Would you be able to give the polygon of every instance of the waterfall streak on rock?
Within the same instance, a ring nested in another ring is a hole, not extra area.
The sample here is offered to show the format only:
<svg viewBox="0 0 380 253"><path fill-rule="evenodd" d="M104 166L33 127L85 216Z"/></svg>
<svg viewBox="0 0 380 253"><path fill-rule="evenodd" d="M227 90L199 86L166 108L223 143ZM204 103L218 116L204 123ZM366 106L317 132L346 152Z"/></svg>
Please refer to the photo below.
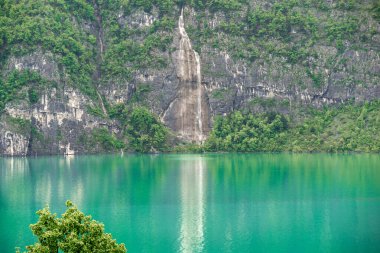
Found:
<svg viewBox="0 0 380 253"><path fill-rule="evenodd" d="M195 51L192 48L191 42L185 29L183 10L182 8L178 24L178 28L180 39L179 44L179 48L176 53L177 71L177 76L179 80L179 87L176 98L170 105L164 114L163 119L169 127L179 134L182 139L199 143L203 142L205 140L208 130L208 104L206 100L205 91L202 85L201 70L201 63L199 54Z"/></svg>

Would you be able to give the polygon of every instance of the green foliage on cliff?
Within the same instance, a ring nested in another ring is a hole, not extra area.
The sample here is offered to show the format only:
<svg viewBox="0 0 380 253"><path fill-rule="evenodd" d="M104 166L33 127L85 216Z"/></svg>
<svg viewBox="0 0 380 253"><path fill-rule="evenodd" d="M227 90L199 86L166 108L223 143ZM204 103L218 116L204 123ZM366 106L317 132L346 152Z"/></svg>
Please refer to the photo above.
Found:
<svg viewBox="0 0 380 253"><path fill-rule="evenodd" d="M363 48L362 39L369 43L376 25L370 23L370 7L375 13L376 7L371 7L370 3L359 3L355 0L345 1L334 1L328 2L320 0L296 0L286 1L276 0L274 1L241 1L237 8L220 8L215 14L203 13L203 9L212 10L213 1L209 1L207 7L199 8L197 14L197 24L188 24L187 30L195 48L199 51L208 46L211 46L221 51L225 51L236 60L241 60L252 62L259 59L270 60L275 56L287 60L287 63L294 64L304 67L304 71L315 68L314 64L310 64L311 59L318 61L317 46L328 46L335 47L340 55L346 50ZM213 20L211 26L209 19Z"/></svg>
<svg viewBox="0 0 380 253"><path fill-rule="evenodd" d="M173 1L147 1L133 0L131 1L116 1L112 3L100 2L100 10L103 21L103 25L108 28L107 33L104 37L104 43L108 44L107 49L104 53L104 59L101 65L102 79L103 84L107 84L111 80L124 81L126 80L131 81L134 72L144 69L161 69L167 66L167 60L156 52L165 52L169 50L169 46L172 42L173 38L171 33L175 25L174 17L168 13L173 11L172 7L174 3ZM132 24L127 20L117 18L116 13L131 15L140 11L151 12L154 5L157 6L160 13L160 18L153 21L152 25L148 26L137 26ZM121 5L123 11L120 12Z"/></svg>
<svg viewBox="0 0 380 253"><path fill-rule="evenodd" d="M146 108L140 107L135 107L132 112L128 120L127 133L129 141L129 145L136 151L141 152L150 152L161 151L166 148L166 144L168 132L164 125L150 112Z"/></svg>
<svg viewBox="0 0 380 253"><path fill-rule="evenodd" d="M69 201L66 202L67 209L60 219L56 214L52 214L47 206L45 208L38 211L39 219L35 224L29 225L34 235L38 238L38 242L32 245L26 247L28 252L48 253L51 252L102 252L123 253L128 252L123 244L117 244L115 239L112 239L112 235L104 232L104 225L92 219L92 216L87 216L80 211ZM16 252L20 253L20 248Z"/></svg>
<svg viewBox="0 0 380 253"><path fill-rule="evenodd" d="M10 60L29 55L47 56L54 65L52 69L59 78L60 89L70 84L94 101L88 104L89 113L111 124L115 122L120 126L120 133L116 134L107 128L96 129L84 139L88 145L100 145L106 150L131 149L144 152L164 149L167 135L165 128L153 114L138 107L135 112L129 105L146 99L144 106L158 108L158 101L148 101L149 85L154 86L148 77L164 77L163 72L173 59L176 39L175 30L181 8L185 7L185 26L194 47L202 56L202 74L204 79L229 77L227 71L211 71L207 64L220 58L222 53L231 60L261 66L273 63L278 73L262 72L270 78L281 72L294 69L302 82L286 83L286 89L297 91L304 89L319 90L325 86L329 75L333 75L336 69L341 68L352 74L349 82L340 81L354 90L356 85L366 85L369 76L377 76L376 69L358 75L341 61L352 58L350 54L371 50L378 54L377 38L380 4L378 0L369 1L345 0L283 0L259 1L237 0L116 0L110 1L90 0L22 0L16 1L0 0L0 112L4 110L6 104L18 98L23 99L31 105L37 104L46 80L38 75L38 69L17 71ZM329 125L323 125L318 135L304 126L298 125L289 117L291 129L275 130L276 118L262 113L253 119L237 113L226 118L220 118L215 121L223 129L239 118L239 132L233 127L230 134L217 129L212 133L207 148L211 150L251 151L264 150L310 150L309 145L315 145L317 150L365 150L365 145L359 141L355 144L350 134L357 133L353 124L347 124L340 134L330 135ZM105 94L114 89L128 92L128 105L108 106L114 104ZM230 87L222 90L214 90L209 98L224 101L234 96L235 89ZM249 103L259 103L267 112L278 106L275 99L258 99ZM356 115L359 107L351 106L350 114L341 109L337 110L344 120L354 122L350 115ZM306 115L305 125L318 125L318 114ZM103 103L108 110L108 115L103 112L98 94L105 97ZM146 128L132 121L132 117L138 122L143 118L147 123ZM363 136L373 136L369 129L364 128ZM376 144L371 146L368 150L376 150ZM279 116L283 124L286 118ZM369 143L378 140L373 137ZM341 55L348 55L342 60ZM149 81L141 83L144 78Z"/></svg>
<svg viewBox="0 0 380 253"><path fill-rule="evenodd" d="M152 52L157 49L165 51L173 39L169 36L159 36L155 34L148 35L142 44L138 43L131 39L125 38L120 43L114 44L108 49L105 55L105 58L102 69L104 74L104 79L122 79L131 80L133 72L143 68L164 68L167 64L166 62L162 57L153 57Z"/></svg>
<svg viewBox="0 0 380 253"><path fill-rule="evenodd" d="M218 117L215 121L214 126L209 138L204 145L204 149L208 151L237 151L241 152L260 151L282 151L305 152L346 152L350 151L363 152L380 152L380 101L368 102L363 105L348 105L335 108L325 108L321 110L311 109L304 115L304 119L299 122L295 122L290 118L285 117L279 114L272 113L255 115L236 112L226 117Z"/></svg>
<svg viewBox="0 0 380 253"><path fill-rule="evenodd" d="M216 118L212 131L205 145L207 151L237 151L241 152L258 151L280 151L279 143L284 140L285 135L284 133L288 128L288 119L282 115L276 114L263 114L259 115L243 114L240 112L236 112L226 117L220 117Z"/></svg>
<svg viewBox="0 0 380 253"><path fill-rule="evenodd" d="M167 149L168 135L168 129L162 124L154 113L151 112L146 108L135 104L127 105L119 103L109 108L109 115L112 119L117 120L127 140L128 145L125 147L129 150L140 152L150 152L163 151Z"/></svg>
<svg viewBox="0 0 380 253"><path fill-rule="evenodd" d="M92 132L92 137L95 143L99 143L102 147L103 149L108 151L110 152L114 151L118 151L125 148L125 143L121 140L119 139L106 128L100 128L98 129L94 129Z"/></svg>
<svg viewBox="0 0 380 253"><path fill-rule="evenodd" d="M28 85L33 87L33 90L29 89L28 94L28 98L31 104L38 102L38 90L42 85L42 87L50 82L41 77L37 72L28 70L20 71L15 70L8 74L5 80L0 80L0 114L3 109L7 103L17 98L19 91Z"/></svg>
<svg viewBox="0 0 380 253"><path fill-rule="evenodd" d="M54 54L58 63L65 71L73 85L78 87L86 94L94 96L95 92L91 82L91 75L95 69L93 47L97 39L78 24L94 19L94 11L92 5L85 1L44 1L40 0L34 1L3 1L0 1L0 63L4 62L10 55L21 56L34 51L48 51Z"/></svg>
<svg viewBox="0 0 380 253"><path fill-rule="evenodd" d="M326 108L321 111L314 109L309 112L305 120L290 130L288 137L287 142L283 149L291 151L302 152L310 151L343 152L353 151L362 152L380 152L380 101L367 102L363 105L344 105L337 108Z"/></svg>
<svg viewBox="0 0 380 253"><path fill-rule="evenodd" d="M21 135L28 136L31 132L31 122L32 121L17 117L12 117L8 115L4 115L2 119L3 120L9 124L12 130L16 133L23 134Z"/></svg>
<svg viewBox="0 0 380 253"><path fill-rule="evenodd" d="M136 9L142 9L147 12L151 12L154 7L158 8L161 14L165 14L170 13L173 9L175 7L190 6L198 10L210 9L212 11L228 11L239 10L242 6L242 4L246 4L248 0L130 0L125 2L127 7L129 11Z"/></svg>
<svg viewBox="0 0 380 253"><path fill-rule="evenodd" d="M294 7L297 5L297 1L289 1L277 2L268 10L261 8L255 8L249 11L247 15L247 20L250 34L253 36L266 37L275 37L281 40L289 40L292 33L292 28L296 28L300 32L315 35L318 28L318 23L315 16L308 12L304 13Z"/></svg>
<svg viewBox="0 0 380 253"><path fill-rule="evenodd" d="M358 36L367 40L371 37L367 14L369 10L377 17L379 12L379 1L375 0L370 3L360 4L356 0L327 2L320 0L267 1L267 3L243 0L132 0L96 1L75 0L65 1L42 0L30 1L9 1L1 0L0 5L0 71L6 67L5 62L12 56L21 56L37 50L42 53L48 52L53 54L53 60L57 62L61 77L67 78L70 83L95 100L99 100L95 91L101 86L132 81L136 72L146 69L162 69L168 65L168 54L172 49L173 35L180 9L185 6L187 11L192 7L195 11L196 22L187 22L186 27L196 49L201 52L203 47L212 46L222 51L228 52L232 57L252 62L258 59L264 59L276 56L287 59L288 63L305 65L305 71L315 68L304 62L309 56L315 56L314 44L332 45L342 52L348 47L360 47ZM137 24L129 19L145 12L153 17L151 25ZM210 24L217 16L220 21Z"/></svg>
<svg viewBox="0 0 380 253"><path fill-rule="evenodd" d="M374 17L378 20L380 21L380 0L373 0L372 8L371 8L373 12Z"/></svg>

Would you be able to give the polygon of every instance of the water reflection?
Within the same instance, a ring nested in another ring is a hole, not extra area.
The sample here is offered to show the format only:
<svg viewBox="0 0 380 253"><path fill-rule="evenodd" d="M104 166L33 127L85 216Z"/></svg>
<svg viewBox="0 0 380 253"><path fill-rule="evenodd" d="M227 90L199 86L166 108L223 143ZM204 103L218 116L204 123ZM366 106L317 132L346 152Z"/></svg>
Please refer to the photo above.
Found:
<svg viewBox="0 0 380 253"><path fill-rule="evenodd" d="M211 194L212 199L207 202L207 241L217 241L221 231L225 232L224 238L225 250L232 252L249 252L254 244L256 252L319 252L323 251L332 252L358 252L362 251L373 252L380 249L379 241L375 238L380 238L380 171L378 166L380 159L379 155L268 155L244 155L216 156L207 165L210 174L209 189L219 194ZM216 252L218 247L209 247L209 251Z"/></svg>
<svg viewBox="0 0 380 253"><path fill-rule="evenodd" d="M0 158L0 225L7 228L0 231L0 252L14 252L14 246L30 244L33 240L28 225L36 221L35 211L49 203L54 212L62 213L66 199L72 199L83 211L104 222L107 232L111 232L118 241L126 242L129 252L253 252L310 252L380 252L380 155L319 155L263 154L239 155L214 155L104 156L62 157L18 158Z"/></svg>
<svg viewBox="0 0 380 253"><path fill-rule="evenodd" d="M196 156L193 160L185 160L181 163L180 174L181 206L181 210L180 246L180 252L203 252L204 242L205 202L206 173L203 157Z"/></svg>

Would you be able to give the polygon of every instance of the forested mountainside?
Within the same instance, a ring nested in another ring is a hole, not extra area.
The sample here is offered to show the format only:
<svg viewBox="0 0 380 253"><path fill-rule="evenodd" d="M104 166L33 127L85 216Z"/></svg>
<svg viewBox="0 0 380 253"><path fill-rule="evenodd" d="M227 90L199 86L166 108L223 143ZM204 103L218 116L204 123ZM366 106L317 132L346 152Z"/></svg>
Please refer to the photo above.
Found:
<svg viewBox="0 0 380 253"><path fill-rule="evenodd" d="M177 143L206 143L200 148L205 150L250 151L380 151L380 0L116 0L0 0L0 155L72 154L133 150L145 152L169 150Z"/></svg>

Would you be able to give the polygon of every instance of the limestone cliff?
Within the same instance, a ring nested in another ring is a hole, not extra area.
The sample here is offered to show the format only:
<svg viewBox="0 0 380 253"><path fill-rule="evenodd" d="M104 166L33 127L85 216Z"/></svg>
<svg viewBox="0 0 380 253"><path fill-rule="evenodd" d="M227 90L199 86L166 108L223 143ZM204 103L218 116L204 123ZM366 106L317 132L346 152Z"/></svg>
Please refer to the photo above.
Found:
<svg viewBox="0 0 380 253"><path fill-rule="evenodd" d="M137 103L146 106L154 113L182 140L200 143L206 139L215 115L224 115L239 109L255 112L274 111L287 114L305 106L322 107L354 102L359 103L380 98L380 25L372 12L373 1L310 0L306 1L253 0L213 1L120 1L81 1L73 3L60 3L38 0L13 3L0 3L0 86L0 153L5 155L70 154L104 152L108 150L93 135L101 128L118 138L123 136L120 124L110 117L108 111L117 104Z"/></svg>

